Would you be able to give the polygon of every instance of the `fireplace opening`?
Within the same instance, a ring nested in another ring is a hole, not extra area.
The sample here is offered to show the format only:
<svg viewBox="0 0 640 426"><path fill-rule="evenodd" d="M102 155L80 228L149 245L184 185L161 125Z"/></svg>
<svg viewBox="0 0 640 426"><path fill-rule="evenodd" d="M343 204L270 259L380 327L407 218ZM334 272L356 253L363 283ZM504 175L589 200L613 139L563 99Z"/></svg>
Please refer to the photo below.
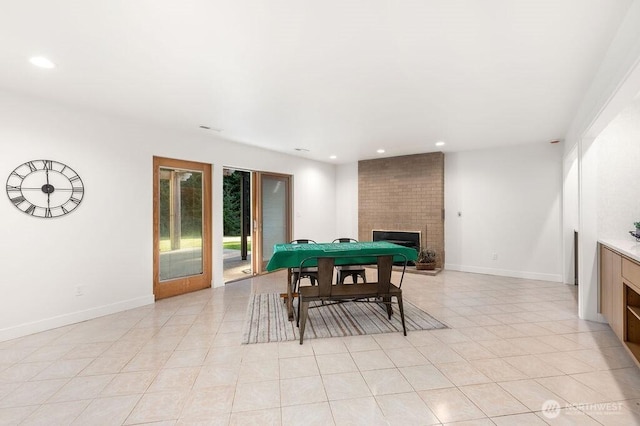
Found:
<svg viewBox="0 0 640 426"><path fill-rule="evenodd" d="M421 231L404 231L382 230L372 230L372 241L384 241L400 245L406 247L412 248L419 252L421 248ZM409 263L413 266L413 261Z"/></svg>

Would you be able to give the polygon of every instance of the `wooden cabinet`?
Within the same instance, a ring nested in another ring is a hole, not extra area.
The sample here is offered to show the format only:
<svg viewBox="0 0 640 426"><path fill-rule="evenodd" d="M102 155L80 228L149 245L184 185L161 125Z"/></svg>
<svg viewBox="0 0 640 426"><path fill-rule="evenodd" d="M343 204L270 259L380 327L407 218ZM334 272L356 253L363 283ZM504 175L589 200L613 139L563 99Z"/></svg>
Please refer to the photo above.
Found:
<svg viewBox="0 0 640 426"><path fill-rule="evenodd" d="M622 340L624 335L624 306L623 297L624 293L622 285L622 277L621 273L622 263L622 256L606 247L601 245L600 250L600 311L607 320L615 334Z"/></svg>
<svg viewBox="0 0 640 426"><path fill-rule="evenodd" d="M621 271L623 286L623 302L625 306L624 319L624 339L625 345L636 359L640 360L640 264L623 257Z"/></svg>
<svg viewBox="0 0 640 426"><path fill-rule="evenodd" d="M600 263L599 310L607 320L612 329L640 366L640 263L616 252L605 246L600 245Z"/></svg>
<svg viewBox="0 0 640 426"><path fill-rule="evenodd" d="M640 286L640 265L634 261L630 260L626 258L622 258L622 265L621 274L624 279L628 282L632 283L636 286Z"/></svg>
<svg viewBox="0 0 640 426"><path fill-rule="evenodd" d="M611 323L612 313L612 292L613 282L612 271L614 259L614 253L604 246L600 246L600 275L599 298L599 312L606 318L609 323Z"/></svg>
<svg viewBox="0 0 640 426"><path fill-rule="evenodd" d="M625 332L624 344L638 362L640 359L640 297L639 290L634 285L625 283L624 286L624 294L626 309L624 316L624 325Z"/></svg>

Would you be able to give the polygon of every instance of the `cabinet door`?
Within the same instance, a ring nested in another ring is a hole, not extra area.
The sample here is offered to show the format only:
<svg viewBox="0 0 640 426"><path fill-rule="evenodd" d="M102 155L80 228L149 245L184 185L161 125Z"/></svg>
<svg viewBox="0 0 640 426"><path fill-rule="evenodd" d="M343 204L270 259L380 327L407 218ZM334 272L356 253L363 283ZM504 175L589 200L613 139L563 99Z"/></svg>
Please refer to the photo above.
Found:
<svg viewBox="0 0 640 426"><path fill-rule="evenodd" d="M625 310L623 294L622 267L622 257L618 254L601 245L600 250L600 311L607 320L615 334L621 339L623 339L623 330L624 314Z"/></svg>
<svg viewBox="0 0 640 426"><path fill-rule="evenodd" d="M612 321L612 312L613 304L612 300L613 274L614 253L610 250L603 246L600 246L600 267L599 310L611 325Z"/></svg>
<svg viewBox="0 0 640 426"><path fill-rule="evenodd" d="M609 324L617 336L622 340L624 340L624 317L626 309L624 298L624 290L622 274L622 257L618 254L614 252L611 252L612 261L611 276L611 317Z"/></svg>

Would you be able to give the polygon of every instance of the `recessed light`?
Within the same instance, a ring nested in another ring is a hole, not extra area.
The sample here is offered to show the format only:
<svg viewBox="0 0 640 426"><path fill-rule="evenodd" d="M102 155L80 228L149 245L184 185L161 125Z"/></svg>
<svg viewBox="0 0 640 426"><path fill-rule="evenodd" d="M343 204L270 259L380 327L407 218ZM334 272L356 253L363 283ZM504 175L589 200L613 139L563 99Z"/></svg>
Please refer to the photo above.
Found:
<svg viewBox="0 0 640 426"><path fill-rule="evenodd" d="M439 141L434 144L437 146L444 146L445 144L445 142L443 141Z"/></svg>
<svg viewBox="0 0 640 426"><path fill-rule="evenodd" d="M50 69L55 68L55 64L50 60L44 57L40 56L35 56L37 57L31 57L29 61L33 65L37 66L41 68Z"/></svg>
<svg viewBox="0 0 640 426"><path fill-rule="evenodd" d="M336 155L332 155L328 158L332 159L336 159L338 157Z"/></svg>
<svg viewBox="0 0 640 426"><path fill-rule="evenodd" d="M376 152L380 154L385 153L385 150L383 149L378 149Z"/></svg>

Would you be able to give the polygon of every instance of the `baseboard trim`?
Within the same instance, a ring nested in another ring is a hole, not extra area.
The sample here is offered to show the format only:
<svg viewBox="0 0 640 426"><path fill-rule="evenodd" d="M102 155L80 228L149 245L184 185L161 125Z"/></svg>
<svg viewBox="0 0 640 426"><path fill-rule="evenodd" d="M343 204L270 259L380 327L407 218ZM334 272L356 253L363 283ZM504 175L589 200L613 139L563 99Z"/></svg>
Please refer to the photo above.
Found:
<svg viewBox="0 0 640 426"><path fill-rule="evenodd" d="M154 295L147 296L131 299L97 307L39 320L10 327L0 329L0 342L25 336L92 319L136 308L154 303Z"/></svg>
<svg viewBox="0 0 640 426"><path fill-rule="evenodd" d="M473 266L449 264L445 264L445 270L453 270L462 272L466 272L483 274L501 276L546 281L563 283L562 274L552 274L532 272L522 271L507 270L491 268Z"/></svg>

